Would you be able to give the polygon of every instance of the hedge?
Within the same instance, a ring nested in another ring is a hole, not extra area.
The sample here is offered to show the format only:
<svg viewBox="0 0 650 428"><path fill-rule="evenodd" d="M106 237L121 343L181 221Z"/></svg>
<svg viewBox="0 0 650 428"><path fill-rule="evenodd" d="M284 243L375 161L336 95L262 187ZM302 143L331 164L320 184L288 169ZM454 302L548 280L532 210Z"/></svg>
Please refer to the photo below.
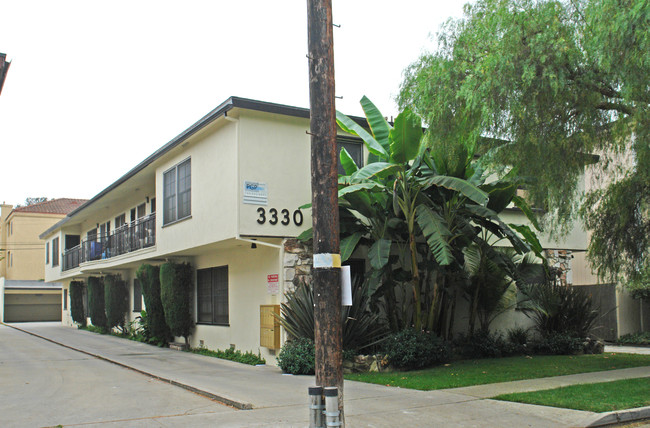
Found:
<svg viewBox="0 0 650 428"><path fill-rule="evenodd" d="M137 270L136 275L141 284L144 301L146 309L147 319L149 338L156 342L168 342L171 336L171 332L169 327L166 322L161 296L160 271L160 267L147 264L143 264Z"/></svg>
<svg viewBox="0 0 650 428"><path fill-rule="evenodd" d="M105 312L104 291L104 287L103 278L99 277L91 277L88 278L88 309L92 325L98 327L107 328L107 321Z"/></svg>
<svg viewBox="0 0 650 428"><path fill-rule="evenodd" d="M126 314L128 310L128 290L125 281L121 279L120 275L106 275L104 278L104 295L106 319L108 328L119 327L124 330Z"/></svg>
<svg viewBox="0 0 650 428"><path fill-rule="evenodd" d="M161 298L166 322L174 336L184 336L186 343L189 343L189 336L193 324L190 311L190 295L193 282L193 271L192 266L188 263L176 264L178 263L169 262L162 265L160 269Z"/></svg>
<svg viewBox="0 0 650 428"><path fill-rule="evenodd" d="M84 313L83 296L84 283L81 281L72 281L69 288L71 305L70 308L73 321L81 325L81 326L85 326L87 321L86 318L86 314Z"/></svg>

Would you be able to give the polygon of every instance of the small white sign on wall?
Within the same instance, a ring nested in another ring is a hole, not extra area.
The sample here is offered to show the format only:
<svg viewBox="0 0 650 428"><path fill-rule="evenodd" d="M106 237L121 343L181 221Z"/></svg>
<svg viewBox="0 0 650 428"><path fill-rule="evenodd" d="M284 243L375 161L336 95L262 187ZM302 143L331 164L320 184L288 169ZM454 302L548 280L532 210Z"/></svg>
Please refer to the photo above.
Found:
<svg viewBox="0 0 650 428"><path fill-rule="evenodd" d="M277 274L269 274L271 275L267 275L267 286L268 294L278 294L279 292L279 275Z"/></svg>
<svg viewBox="0 0 650 428"><path fill-rule="evenodd" d="M243 203L247 204L262 205L267 205L268 201L268 189L266 183L259 182L253 181L244 181L243 198Z"/></svg>

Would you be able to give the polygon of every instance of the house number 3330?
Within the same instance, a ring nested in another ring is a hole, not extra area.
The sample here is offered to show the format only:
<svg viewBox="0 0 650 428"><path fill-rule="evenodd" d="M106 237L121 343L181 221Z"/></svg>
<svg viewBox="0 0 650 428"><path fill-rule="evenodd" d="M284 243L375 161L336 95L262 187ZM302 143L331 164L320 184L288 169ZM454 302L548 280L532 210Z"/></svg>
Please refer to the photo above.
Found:
<svg viewBox="0 0 650 428"><path fill-rule="evenodd" d="M286 226L292 222L297 226L301 226L303 222L303 216L301 210L296 210L292 213L287 209L282 209L279 211L274 208L270 208L267 213L265 208L260 207L256 210L259 216L257 220L257 224L265 224L268 220L268 224L275 225L279 223Z"/></svg>

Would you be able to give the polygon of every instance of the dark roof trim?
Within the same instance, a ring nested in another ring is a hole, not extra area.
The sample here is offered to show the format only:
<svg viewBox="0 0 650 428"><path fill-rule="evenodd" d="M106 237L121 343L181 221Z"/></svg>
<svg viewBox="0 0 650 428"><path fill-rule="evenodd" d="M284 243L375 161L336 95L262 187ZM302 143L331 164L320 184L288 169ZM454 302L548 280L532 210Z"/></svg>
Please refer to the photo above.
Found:
<svg viewBox="0 0 650 428"><path fill-rule="evenodd" d="M260 101L232 96L152 154L145 159L128 172L88 201L71 212L63 219L42 233L38 238L43 239L57 229L69 221L74 216L125 182L152 163L173 149L217 119L232 109L236 108L310 119L310 109ZM366 124L366 118L351 116L349 117L359 124Z"/></svg>

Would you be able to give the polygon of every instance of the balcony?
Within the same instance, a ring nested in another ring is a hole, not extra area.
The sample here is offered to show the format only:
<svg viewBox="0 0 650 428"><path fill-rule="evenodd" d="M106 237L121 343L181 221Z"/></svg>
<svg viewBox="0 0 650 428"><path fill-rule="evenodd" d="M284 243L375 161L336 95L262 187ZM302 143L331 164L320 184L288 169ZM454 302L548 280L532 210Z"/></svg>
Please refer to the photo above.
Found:
<svg viewBox="0 0 650 428"><path fill-rule="evenodd" d="M67 250L63 255L62 271L66 271L77 267L82 263L91 261L107 259L155 245L156 231L155 227L156 223L155 212L134 222L120 227L110 234L104 235L99 235L94 239L87 239L82 241L81 244Z"/></svg>

